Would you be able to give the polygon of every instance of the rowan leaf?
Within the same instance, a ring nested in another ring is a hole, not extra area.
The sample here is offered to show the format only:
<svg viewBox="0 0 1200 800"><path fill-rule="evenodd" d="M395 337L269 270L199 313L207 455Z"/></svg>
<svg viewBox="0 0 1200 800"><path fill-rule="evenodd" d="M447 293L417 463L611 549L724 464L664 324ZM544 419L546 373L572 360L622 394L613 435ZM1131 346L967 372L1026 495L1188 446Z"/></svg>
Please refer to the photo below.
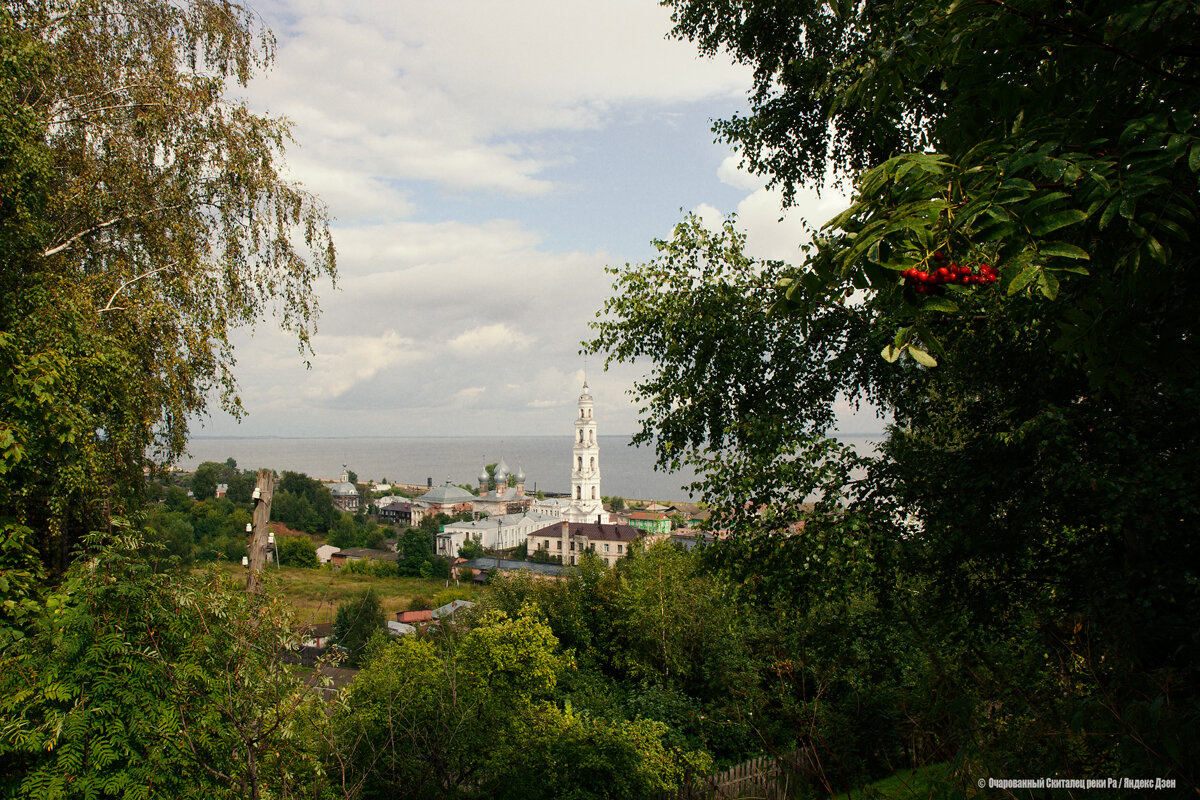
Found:
<svg viewBox="0 0 1200 800"><path fill-rule="evenodd" d="M1040 253L1045 256L1055 256L1065 258L1089 260L1090 256L1086 251L1075 245L1064 242L1050 242L1040 244L1039 249Z"/></svg>
<svg viewBox="0 0 1200 800"><path fill-rule="evenodd" d="M1021 271L1009 284L1007 288L1007 294L1011 296L1022 290L1031 282L1035 280L1041 268L1035 265L1030 265Z"/></svg>
<svg viewBox="0 0 1200 800"><path fill-rule="evenodd" d="M912 358L918 363L928 368L932 368L937 366L937 362L935 358L922 349L911 344L907 346L907 351Z"/></svg>
<svg viewBox="0 0 1200 800"><path fill-rule="evenodd" d="M1087 214L1082 209L1070 209L1050 214L1042 217L1029 229L1032 236L1042 236L1053 231L1075 224L1087 219Z"/></svg>

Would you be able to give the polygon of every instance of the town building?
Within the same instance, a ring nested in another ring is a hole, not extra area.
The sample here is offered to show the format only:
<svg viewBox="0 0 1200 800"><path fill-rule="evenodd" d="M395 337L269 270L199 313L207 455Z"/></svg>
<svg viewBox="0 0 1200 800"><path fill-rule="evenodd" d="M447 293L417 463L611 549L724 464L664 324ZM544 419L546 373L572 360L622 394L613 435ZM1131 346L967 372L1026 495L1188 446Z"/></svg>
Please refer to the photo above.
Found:
<svg viewBox="0 0 1200 800"><path fill-rule="evenodd" d="M435 554L450 559L458 556L460 548L469 538L488 550L505 550L514 548L527 541L529 534L554 522L554 518L534 513L518 513L502 515L475 520L446 524L435 538Z"/></svg>
<svg viewBox="0 0 1200 800"><path fill-rule="evenodd" d="M410 512L413 516L413 525L426 514L444 513L451 516L473 510L473 504L476 499L472 493L453 484L448 477L443 486L432 488L416 500L414 509Z"/></svg>
<svg viewBox="0 0 1200 800"><path fill-rule="evenodd" d="M344 548L332 554L331 563L335 566L343 566L350 562L367 559L372 560L398 562L398 554L392 551L368 548Z"/></svg>
<svg viewBox="0 0 1200 800"><path fill-rule="evenodd" d="M559 557L564 565L575 565L584 551L591 550L606 561L610 566L629 554L631 545L645 535L643 531L628 525L619 525L590 522L572 522L563 520L529 534L528 551L531 555L540 550L550 557Z"/></svg>
<svg viewBox="0 0 1200 800"><path fill-rule="evenodd" d="M420 511L416 510L416 517L414 521L415 502L409 499L399 498L383 503L381 497L381 504L379 508L379 516L390 523L407 527L412 525L420 520Z"/></svg>
<svg viewBox="0 0 1200 800"><path fill-rule="evenodd" d="M628 516L628 524L652 534L670 535L671 530L671 521L665 513L656 511L633 511Z"/></svg>
<svg viewBox="0 0 1200 800"><path fill-rule="evenodd" d="M502 457L494 469L493 475L489 476L485 467L479 477L479 489L478 496L472 500L472 510L477 513L492 515L520 514L529 510L534 499L525 495L526 476L520 466L515 474L511 473L507 464Z"/></svg>
<svg viewBox="0 0 1200 800"><path fill-rule="evenodd" d="M355 513L360 509L361 500L358 490L349 479L349 474L345 467L340 482L332 483L329 488L333 498L334 505L346 512Z"/></svg>
<svg viewBox="0 0 1200 800"><path fill-rule="evenodd" d="M559 519L564 517L571 505L571 500L565 497L545 497L542 499L534 499L530 509L531 512Z"/></svg>

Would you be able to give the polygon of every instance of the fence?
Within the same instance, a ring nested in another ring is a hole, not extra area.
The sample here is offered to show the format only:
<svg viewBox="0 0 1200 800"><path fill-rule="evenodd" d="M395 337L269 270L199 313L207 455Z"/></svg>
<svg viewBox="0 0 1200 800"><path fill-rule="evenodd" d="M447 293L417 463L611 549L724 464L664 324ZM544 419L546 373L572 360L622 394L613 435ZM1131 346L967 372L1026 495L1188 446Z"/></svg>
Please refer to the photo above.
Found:
<svg viewBox="0 0 1200 800"><path fill-rule="evenodd" d="M700 779L681 786L678 790L660 795L660 800L788 800L799 794L802 788L810 785L807 776L812 774L809 753L802 748L774 756L764 756L741 763L723 772Z"/></svg>

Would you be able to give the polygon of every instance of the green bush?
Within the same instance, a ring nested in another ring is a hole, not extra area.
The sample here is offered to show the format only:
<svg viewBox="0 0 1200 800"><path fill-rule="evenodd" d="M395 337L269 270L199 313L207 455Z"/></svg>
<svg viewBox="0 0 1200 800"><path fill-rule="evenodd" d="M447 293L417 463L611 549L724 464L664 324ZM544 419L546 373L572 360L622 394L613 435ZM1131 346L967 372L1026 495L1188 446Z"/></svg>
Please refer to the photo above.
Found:
<svg viewBox="0 0 1200 800"><path fill-rule="evenodd" d="M283 536L277 538L278 557L280 565L308 568L316 568L319 562L317 557L315 544L306 536Z"/></svg>

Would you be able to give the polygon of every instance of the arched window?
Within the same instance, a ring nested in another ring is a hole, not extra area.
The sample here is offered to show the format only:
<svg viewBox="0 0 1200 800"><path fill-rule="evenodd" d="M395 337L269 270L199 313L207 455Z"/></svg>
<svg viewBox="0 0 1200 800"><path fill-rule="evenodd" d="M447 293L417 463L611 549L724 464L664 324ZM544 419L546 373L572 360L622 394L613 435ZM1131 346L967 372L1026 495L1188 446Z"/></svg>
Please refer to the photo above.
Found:
<svg viewBox="0 0 1200 800"><path fill-rule="evenodd" d="M593 445L595 440L594 437L594 430L589 429L588 433L589 439L589 443L593 443Z"/></svg>
<svg viewBox="0 0 1200 800"><path fill-rule="evenodd" d="M596 457L591 457L590 460L590 469L594 471L596 467L595 458Z"/></svg>
<svg viewBox="0 0 1200 800"><path fill-rule="evenodd" d="M597 499L597 494L598 488L594 486L592 488L592 498L590 499Z"/></svg>
<svg viewBox="0 0 1200 800"><path fill-rule="evenodd" d="M578 468L581 472L583 468L583 461L582 456L578 456Z"/></svg>
<svg viewBox="0 0 1200 800"><path fill-rule="evenodd" d="M576 486L576 499L581 499L581 491L582 491L581 487Z"/></svg>

